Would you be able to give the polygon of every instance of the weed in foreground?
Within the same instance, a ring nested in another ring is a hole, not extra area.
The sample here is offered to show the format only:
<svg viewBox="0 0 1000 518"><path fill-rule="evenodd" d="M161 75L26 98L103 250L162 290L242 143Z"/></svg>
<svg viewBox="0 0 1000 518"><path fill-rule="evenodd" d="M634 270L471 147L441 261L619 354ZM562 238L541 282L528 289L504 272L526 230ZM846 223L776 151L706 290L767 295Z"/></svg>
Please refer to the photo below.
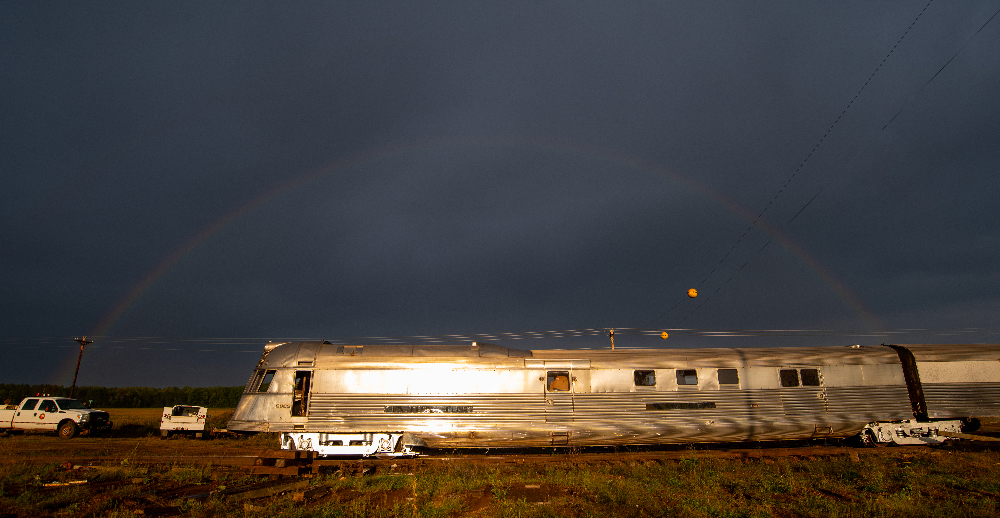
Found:
<svg viewBox="0 0 1000 518"><path fill-rule="evenodd" d="M615 516L619 517L696 516L744 518L772 516L835 517L999 516L998 496L1000 452L963 453L902 449L851 461L848 457L773 461L710 460L693 457L677 462L523 466L458 466L419 472L414 475L388 474L340 479L340 475L317 477L312 483L327 485L334 491L318 504L302 505L287 495L248 502L211 499L201 502L183 500L161 501L158 505L177 505L188 516L302 517L410 517L476 516L487 517L561 517ZM89 486L42 488L41 483L77 477L57 465L0 464L0 513L13 510L26 515L93 516L131 516L141 498L139 485L130 479L142 479L143 489L158 484L205 484L212 480L224 486L236 487L260 480L239 473L185 466L162 472L126 464L87 472L91 482L122 482L94 489ZM542 487L530 491L525 485Z"/></svg>
<svg viewBox="0 0 1000 518"><path fill-rule="evenodd" d="M175 466L162 476L162 480L175 482L181 484L193 484L198 485L208 483L211 479L211 468L207 466Z"/></svg>

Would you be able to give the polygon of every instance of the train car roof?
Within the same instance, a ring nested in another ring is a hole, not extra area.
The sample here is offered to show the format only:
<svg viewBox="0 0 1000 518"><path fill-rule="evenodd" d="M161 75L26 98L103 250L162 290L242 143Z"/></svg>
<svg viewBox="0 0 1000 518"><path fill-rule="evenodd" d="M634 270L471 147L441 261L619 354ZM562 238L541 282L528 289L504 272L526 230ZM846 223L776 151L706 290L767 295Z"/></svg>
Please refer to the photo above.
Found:
<svg viewBox="0 0 1000 518"><path fill-rule="evenodd" d="M902 347L910 351L918 362L937 361L1000 361L1000 344L900 344L896 346Z"/></svg>
<svg viewBox="0 0 1000 518"><path fill-rule="evenodd" d="M489 364L512 367L519 365L541 368L564 362L577 368L588 366L595 368L668 368L684 366L692 367L832 365L899 363L896 350L881 346L845 346L749 348L645 349L600 349L522 350L484 343L468 345L419 345L385 344L347 345L320 341L268 344L257 368L341 366L338 368L378 364L386 367L395 364L432 363ZM946 353L938 346L915 346L917 361L934 361L925 359ZM984 356L989 351L998 352L997 346L977 347L976 357ZM948 354L960 354L955 345Z"/></svg>
<svg viewBox="0 0 1000 518"><path fill-rule="evenodd" d="M655 349L547 350L533 350L533 358L541 360L572 358L588 359L594 367L634 366L638 367L644 364L682 363L691 367L733 366L836 365L899 363L897 352L887 347L875 346L823 346L817 347L724 348Z"/></svg>
<svg viewBox="0 0 1000 518"><path fill-rule="evenodd" d="M354 345L334 344L324 341L311 341L307 342L271 343L265 346L265 351L259 366L278 367L312 366L319 362L328 363L332 361L364 361L370 358L378 358L380 362L390 358L398 359L405 358L461 358L472 360L483 358L491 361L524 358L531 358L531 351L509 348L486 343L467 345L434 345L374 344Z"/></svg>

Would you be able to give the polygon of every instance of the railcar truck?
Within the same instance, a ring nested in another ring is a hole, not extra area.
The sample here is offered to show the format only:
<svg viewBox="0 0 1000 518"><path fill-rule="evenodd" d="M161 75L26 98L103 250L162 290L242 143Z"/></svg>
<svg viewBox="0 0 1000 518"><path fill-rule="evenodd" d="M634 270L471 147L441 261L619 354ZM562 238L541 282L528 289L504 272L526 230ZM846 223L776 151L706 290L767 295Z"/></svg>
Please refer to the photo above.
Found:
<svg viewBox="0 0 1000 518"><path fill-rule="evenodd" d="M0 410L0 431L56 431L60 437L68 439L80 434L91 434L110 429L112 425L109 414L104 411L91 409L74 399L55 397L30 397L22 400L19 405L8 405Z"/></svg>

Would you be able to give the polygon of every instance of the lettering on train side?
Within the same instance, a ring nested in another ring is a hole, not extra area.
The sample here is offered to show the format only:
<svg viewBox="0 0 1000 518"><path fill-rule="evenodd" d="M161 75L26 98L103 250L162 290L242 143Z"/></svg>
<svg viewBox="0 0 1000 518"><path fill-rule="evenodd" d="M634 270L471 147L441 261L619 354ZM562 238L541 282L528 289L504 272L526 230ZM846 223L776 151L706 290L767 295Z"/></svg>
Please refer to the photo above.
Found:
<svg viewBox="0 0 1000 518"><path fill-rule="evenodd" d="M384 413L473 413L473 406L384 406Z"/></svg>
<svg viewBox="0 0 1000 518"><path fill-rule="evenodd" d="M688 410L711 409L716 409L716 402L692 402L690 403L646 403L646 410Z"/></svg>

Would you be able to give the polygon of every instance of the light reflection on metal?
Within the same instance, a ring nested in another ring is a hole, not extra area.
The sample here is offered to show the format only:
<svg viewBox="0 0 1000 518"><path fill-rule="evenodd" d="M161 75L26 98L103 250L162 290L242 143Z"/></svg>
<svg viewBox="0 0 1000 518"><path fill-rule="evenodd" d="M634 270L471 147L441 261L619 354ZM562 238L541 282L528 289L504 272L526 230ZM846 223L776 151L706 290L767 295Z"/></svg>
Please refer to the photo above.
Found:
<svg viewBox="0 0 1000 518"><path fill-rule="evenodd" d="M470 345L411 345L391 344L341 345L318 341L286 343L266 351L255 369L253 381L274 370L274 379L265 393L256 393L251 381L228 427L232 430L338 434L361 433L410 434L432 447L481 447L622 444L706 442L854 436L871 422L901 422L912 419L913 386L908 386L897 350L883 346L729 349L517 350L477 341ZM943 346L893 346L913 351L931 418L949 419L1000 415L1000 345ZM312 374L308 407L302 416L291 415L294 375L309 370ZM791 387L781 386L780 370L814 370L817 380ZM636 371L654 372L652 385L636 382ZM568 376L569 386L548 386L546 379ZM694 384L678 384L677 371L684 371Z"/></svg>

